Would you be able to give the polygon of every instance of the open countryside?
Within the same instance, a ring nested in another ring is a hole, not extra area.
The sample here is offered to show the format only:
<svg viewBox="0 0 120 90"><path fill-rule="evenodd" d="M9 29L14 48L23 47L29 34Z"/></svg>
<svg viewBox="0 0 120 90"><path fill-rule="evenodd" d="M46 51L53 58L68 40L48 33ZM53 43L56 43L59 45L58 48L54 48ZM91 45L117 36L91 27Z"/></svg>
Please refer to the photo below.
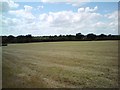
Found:
<svg viewBox="0 0 120 90"><path fill-rule="evenodd" d="M112 41L74 41L54 42L45 42L35 43L15 44L8 44L8 46L3 46L3 50L2 54L3 54L2 61L3 65L3 88L10 88L8 87L17 88L63 88L61 87L70 88L113 88L118 87L118 42L119 41L116 40Z"/></svg>

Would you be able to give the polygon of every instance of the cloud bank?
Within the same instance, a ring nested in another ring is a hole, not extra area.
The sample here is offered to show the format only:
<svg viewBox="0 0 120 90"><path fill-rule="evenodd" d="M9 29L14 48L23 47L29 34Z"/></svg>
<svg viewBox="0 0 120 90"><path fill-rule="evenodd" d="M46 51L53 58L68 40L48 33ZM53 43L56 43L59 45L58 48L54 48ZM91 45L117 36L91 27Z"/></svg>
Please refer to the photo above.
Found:
<svg viewBox="0 0 120 90"><path fill-rule="evenodd" d="M118 12L116 11L106 14L101 14L96 11L100 8L97 6L96 6L93 8L88 7L84 7L78 8L77 12L70 11L64 10L65 11L52 12L40 14L37 16L34 15L34 13L32 13L33 7L31 6L26 5L25 4L24 9L16 10L10 10L7 12L15 18L3 17L2 21L3 25L5 31L2 33L7 32L11 32L8 34L16 33L17 35L20 34L27 34L29 33L35 35L52 35L69 34L75 34L79 32L84 34L91 33L99 34L103 33L107 34L111 33L113 34L117 34L118 30L118 21L117 23L118 17ZM40 7L36 7L39 9L43 8L43 6L38 6ZM43 2L47 2L49 0L43 0ZM17 6L18 5L14 3L13 5ZM10 28L5 28L8 27Z"/></svg>

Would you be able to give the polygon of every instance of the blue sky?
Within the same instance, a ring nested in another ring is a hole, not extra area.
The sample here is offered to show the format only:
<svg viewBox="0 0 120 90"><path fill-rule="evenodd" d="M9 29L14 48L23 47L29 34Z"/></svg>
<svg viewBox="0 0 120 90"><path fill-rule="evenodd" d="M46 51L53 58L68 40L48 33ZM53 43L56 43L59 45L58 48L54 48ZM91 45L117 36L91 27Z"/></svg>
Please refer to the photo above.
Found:
<svg viewBox="0 0 120 90"><path fill-rule="evenodd" d="M30 34L38 36L36 35L43 35L41 36L48 35L57 35L64 34L62 35L71 34L75 34L79 32L85 34L91 33L100 34L102 33L107 34L118 34L118 24L117 20L118 16L118 3L116 2L49 2L49 0L44 1L44 0L40 2L20 2L6 1L3 6L3 15L2 23L3 23L2 27L3 29L2 34L5 35L23 35Z"/></svg>
<svg viewBox="0 0 120 90"><path fill-rule="evenodd" d="M48 3L36 2L19 2L17 3L21 6L17 9L24 9L24 5L34 6L32 7L37 8L37 6L44 6L44 9L40 11L36 12L38 11L33 10L33 13L41 14L42 13L49 13L51 10L51 12L55 12L67 10L71 10L75 12L77 12L77 9L81 7L89 7L94 8L96 6L100 7L99 8L98 12L103 13L101 14L112 12L118 9L118 5L117 4L119 3L115 2L85 2L85 4L79 6L75 6L77 7L70 5L72 4L67 4L63 2L52 3Z"/></svg>

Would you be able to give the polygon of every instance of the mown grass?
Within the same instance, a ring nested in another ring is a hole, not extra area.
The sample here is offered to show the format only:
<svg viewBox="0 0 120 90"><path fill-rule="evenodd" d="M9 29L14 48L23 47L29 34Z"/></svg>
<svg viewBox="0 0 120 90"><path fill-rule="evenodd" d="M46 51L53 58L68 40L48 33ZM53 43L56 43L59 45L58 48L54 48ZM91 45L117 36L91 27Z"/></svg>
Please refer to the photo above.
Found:
<svg viewBox="0 0 120 90"><path fill-rule="evenodd" d="M84 88L111 88L118 87L118 41L85 41L81 42L79 41L76 41L72 42L49 42L37 43L17 44L10 44L6 47L3 47L3 87L22 88L60 88L65 87L69 88L73 87Z"/></svg>

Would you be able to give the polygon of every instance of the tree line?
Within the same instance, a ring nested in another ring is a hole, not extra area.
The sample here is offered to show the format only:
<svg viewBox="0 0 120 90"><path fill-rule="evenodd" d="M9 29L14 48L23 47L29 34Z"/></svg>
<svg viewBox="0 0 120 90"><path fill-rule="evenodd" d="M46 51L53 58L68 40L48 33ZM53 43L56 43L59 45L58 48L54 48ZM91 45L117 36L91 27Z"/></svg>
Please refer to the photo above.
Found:
<svg viewBox="0 0 120 90"><path fill-rule="evenodd" d="M86 35L80 34L82 33L78 33L75 35L62 35L56 36L58 35L50 36L33 36L29 34L27 35L23 35L15 36L11 35L7 36L2 36L2 42L3 44L8 43L23 43L38 42L45 42L60 41L91 41L96 40L94 41L101 40L120 40L120 35L110 35L112 34L107 35L103 34L98 35L91 33Z"/></svg>

